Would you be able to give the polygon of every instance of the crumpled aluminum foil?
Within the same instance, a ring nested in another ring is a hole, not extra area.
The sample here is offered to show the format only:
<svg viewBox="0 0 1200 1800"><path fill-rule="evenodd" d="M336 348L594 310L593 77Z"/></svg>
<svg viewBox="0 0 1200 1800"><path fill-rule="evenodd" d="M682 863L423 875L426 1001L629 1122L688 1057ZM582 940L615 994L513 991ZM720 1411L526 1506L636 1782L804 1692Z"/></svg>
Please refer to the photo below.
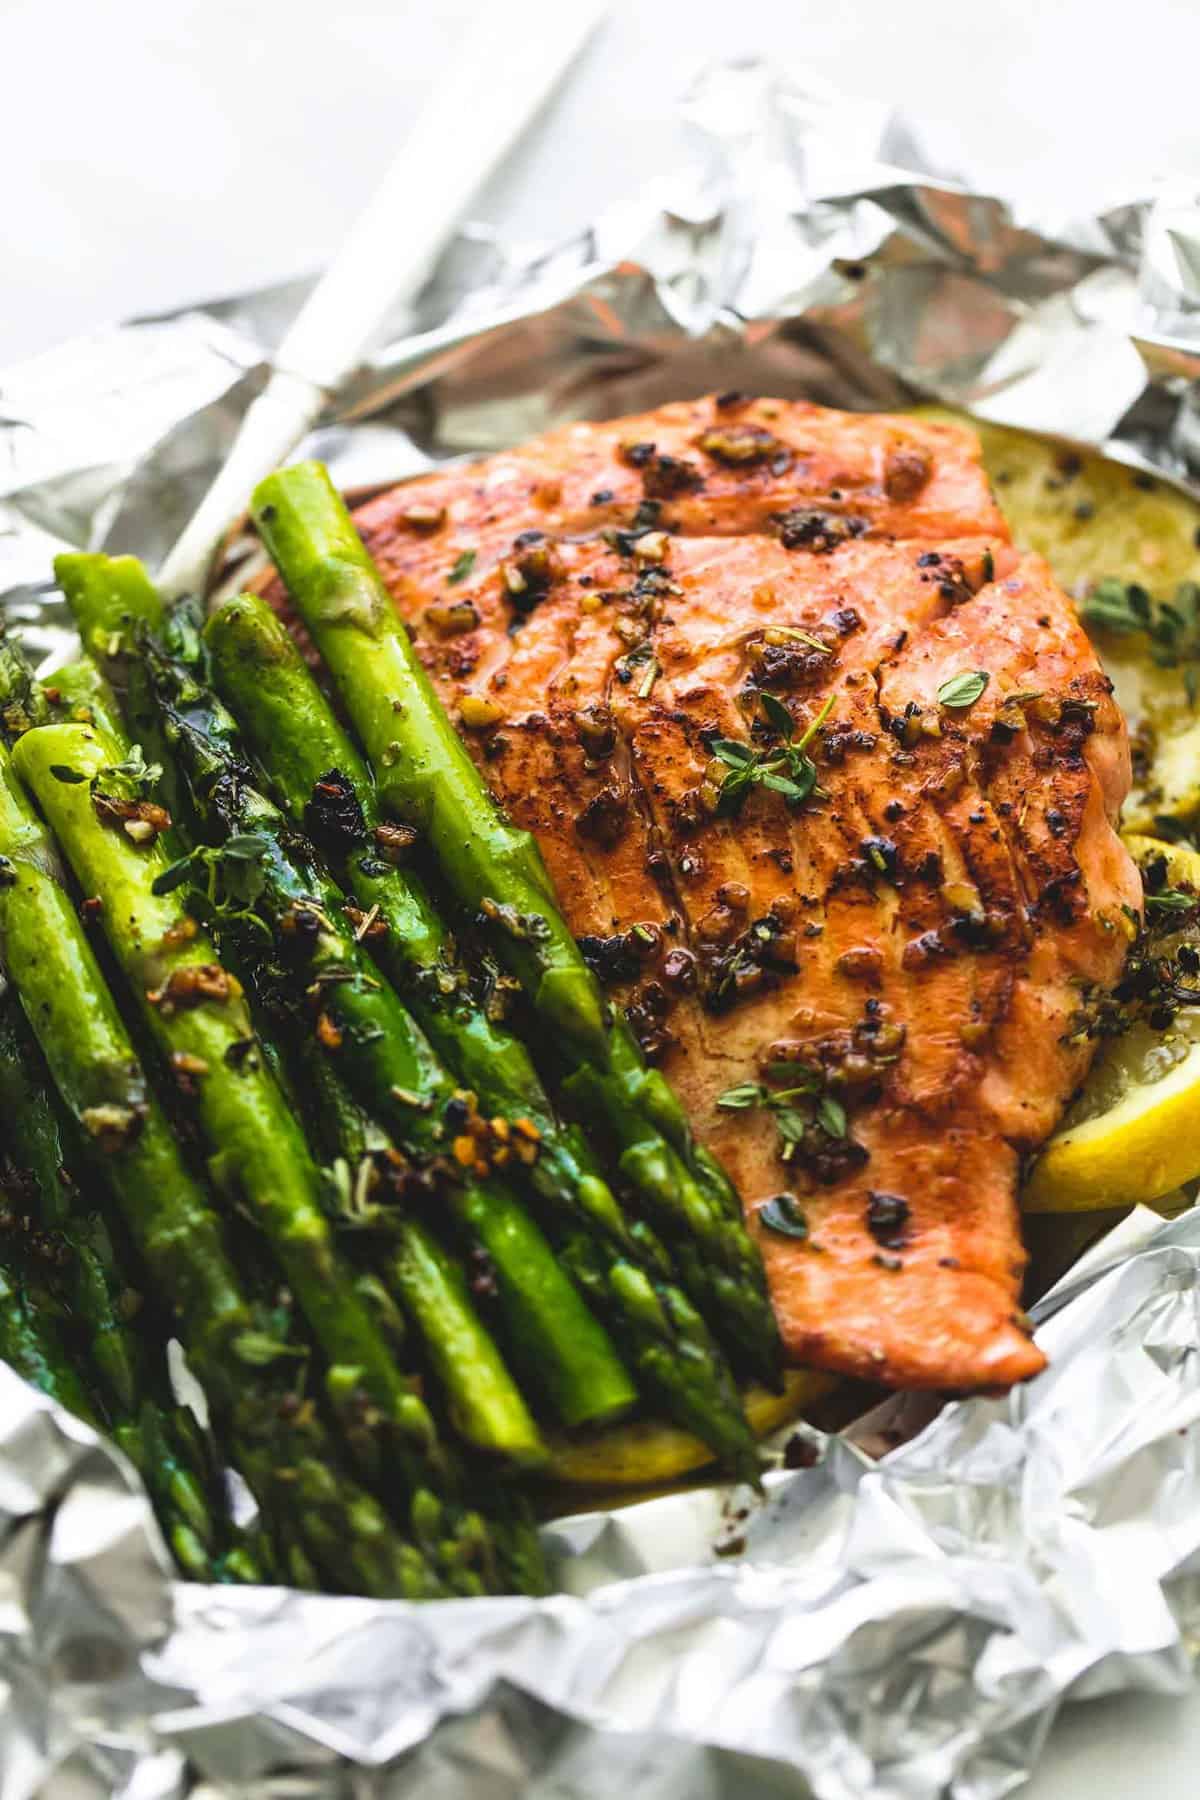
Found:
<svg viewBox="0 0 1200 1800"><path fill-rule="evenodd" d="M553 1599L388 1604L176 1583L146 1502L119 1456L0 1367L0 1800L47 1793L148 1800L207 1795L595 1800L629 1788L653 1800L766 1800L805 1778L818 1800L993 1800L1021 1784L1063 1699L1131 1687L1183 1692L1200 1642L1200 1211L1166 1224L1144 1212L1123 1223L1037 1309L1049 1371L1007 1398L953 1403L920 1430L901 1397L841 1439L814 1439L815 1467L770 1477L768 1502L739 1526L745 1548L729 1557L728 1498L711 1489L555 1522L546 1532L563 1591ZM903 122L800 78L744 63L710 69L683 102L700 154L564 244L532 252L464 233L411 315L395 319L307 445L347 487L382 483L446 457L502 447L550 425L733 386L851 406L895 406L932 394L994 420L1056 432L1200 489L1200 210L1190 189L1136 195L1088 218L1058 221L933 172ZM101 331L7 372L0 381L0 601L41 649L62 653L69 631L46 576L59 547L108 547L161 559L216 470L307 287L294 284Z"/></svg>

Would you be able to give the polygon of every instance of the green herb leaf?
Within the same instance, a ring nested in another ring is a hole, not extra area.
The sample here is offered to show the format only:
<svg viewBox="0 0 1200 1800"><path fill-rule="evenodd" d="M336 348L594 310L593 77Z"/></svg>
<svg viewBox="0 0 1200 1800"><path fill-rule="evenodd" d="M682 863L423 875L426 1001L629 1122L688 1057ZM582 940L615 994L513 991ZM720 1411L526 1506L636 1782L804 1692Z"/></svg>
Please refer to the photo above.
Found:
<svg viewBox="0 0 1200 1800"><path fill-rule="evenodd" d="M760 1209L758 1215L759 1222L767 1229L781 1236L801 1240L808 1236L808 1226L802 1210L795 1196L789 1193L781 1193L766 1202Z"/></svg>
<svg viewBox="0 0 1200 1800"><path fill-rule="evenodd" d="M264 1367L283 1359L304 1359L308 1353L303 1347L290 1345L276 1339L261 1331L247 1330L238 1334L232 1341L233 1354L241 1361L252 1367Z"/></svg>
<svg viewBox="0 0 1200 1800"><path fill-rule="evenodd" d="M461 552L452 567L447 578L450 584L458 584L465 580L473 570L477 559L477 551L473 549L468 549Z"/></svg>
<svg viewBox="0 0 1200 1800"><path fill-rule="evenodd" d="M154 879L151 885L151 892L157 896L165 895L177 889L191 878L198 868L197 852L191 852L173 862Z"/></svg>
<svg viewBox="0 0 1200 1800"><path fill-rule="evenodd" d="M49 767L49 772L53 778L61 783L69 785L76 785L84 783L88 779L85 774L66 765L52 763Z"/></svg>
<svg viewBox="0 0 1200 1800"><path fill-rule="evenodd" d="M804 1063L787 1061L775 1061L766 1065L765 1074L773 1081L791 1084L788 1089L788 1093L815 1092L821 1087L822 1075L815 1069L810 1069Z"/></svg>
<svg viewBox="0 0 1200 1800"><path fill-rule="evenodd" d="M712 755L730 767L747 767L753 764L755 760L754 752L748 745L736 740L718 739L711 742Z"/></svg>
<svg viewBox="0 0 1200 1800"><path fill-rule="evenodd" d="M954 709L967 709L978 700L988 685L991 676L985 671L976 670L961 672L949 678L940 685L937 691L937 698L940 705Z"/></svg>
<svg viewBox="0 0 1200 1800"><path fill-rule="evenodd" d="M1166 912L1188 912L1200 905L1200 895L1190 894L1182 890L1166 888L1145 896L1147 907Z"/></svg>
<svg viewBox="0 0 1200 1800"><path fill-rule="evenodd" d="M803 785L787 777L781 776L769 771L763 772L759 778L759 784L767 789L780 793L793 802L803 801L811 791L815 780L815 769L812 780Z"/></svg>
<svg viewBox="0 0 1200 1800"><path fill-rule="evenodd" d="M843 1105L829 1095L822 1097L817 1108L817 1122L829 1135L838 1138L844 1138L847 1133L847 1118Z"/></svg>
<svg viewBox="0 0 1200 1800"><path fill-rule="evenodd" d="M811 721L799 739L791 747L793 754L804 751L827 720L834 707L836 696L831 694Z"/></svg>
<svg viewBox="0 0 1200 1800"><path fill-rule="evenodd" d="M773 1105L772 1109L775 1113L777 1129L785 1145L795 1145L802 1142L810 1121L805 1113L794 1107L786 1105Z"/></svg>
<svg viewBox="0 0 1200 1800"><path fill-rule="evenodd" d="M836 697L831 694L798 739L792 737L795 726L789 711L776 697L765 693L760 695L761 706L770 723L786 738L782 747L756 752L738 740L718 739L711 744L712 754L731 769L720 785L717 815L730 818L739 812L750 788L757 785L780 794L791 804L799 804L814 794L819 795L816 764L805 754L806 748L828 717Z"/></svg>
<svg viewBox="0 0 1200 1800"><path fill-rule="evenodd" d="M233 834L220 847L220 855L223 860L256 860L261 858L269 847L268 840L259 834Z"/></svg>
<svg viewBox="0 0 1200 1800"><path fill-rule="evenodd" d="M163 771L160 763L146 764L141 745L135 743L131 748L129 755L124 760L112 765L105 773L123 777L136 788L151 788L157 783Z"/></svg>
<svg viewBox="0 0 1200 1800"><path fill-rule="evenodd" d="M794 721L788 708L775 695L763 690L759 696L761 710L772 727L786 739L790 739L794 729Z"/></svg>
<svg viewBox="0 0 1200 1800"><path fill-rule="evenodd" d="M725 1110L746 1110L764 1103L766 1091L759 1083L748 1082L732 1087L720 1095L716 1103L719 1108Z"/></svg>

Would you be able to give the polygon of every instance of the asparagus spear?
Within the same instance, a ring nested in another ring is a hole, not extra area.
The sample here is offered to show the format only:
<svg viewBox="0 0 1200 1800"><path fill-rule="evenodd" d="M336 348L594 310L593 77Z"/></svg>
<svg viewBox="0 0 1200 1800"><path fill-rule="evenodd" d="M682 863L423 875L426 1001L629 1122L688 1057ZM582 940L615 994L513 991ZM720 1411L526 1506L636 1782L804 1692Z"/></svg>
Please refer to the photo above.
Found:
<svg viewBox="0 0 1200 1800"><path fill-rule="evenodd" d="M265 993L263 1002L277 1029L261 1032L265 1043L276 1042L282 1064L304 1096L303 1118L311 1147L336 1177L335 1220L365 1252L358 1260L378 1275L386 1294L395 1295L417 1327L427 1357L445 1395L451 1421L466 1442L524 1468L541 1465L547 1454L540 1432L493 1339L472 1303L463 1272L425 1222L411 1210L407 1168L386 1134L370 1120L294 1008Z"/></svg>
<svg viewBox="0 0 1200 1800"><path fill-rule="evenodd" d="M178 765L187 764L188 802L218 838L266 839L253 877L256 911L277 938L289 932L301 956L292 960L291 980L311 977L322 998L317 1027L337 1043L339 1060L373 1112L405 1147L423 1157L444 1150L447 1131L463 1159L481 1124L395 993L379 984L368 956L342 912L344 898L310 847L265 798L254 792L234 719L198 677L202 651L178 608L168 623L139 564L81 555L58 558L55 569L86 643L135 650L136 678L124 664L125 678L141 697L140 727ZM452 1206L494 1262L514 1358L567 1424L601 1423L628 1409L636 1392L616 1351L533 1221L501 1182L478 1180L478 1166L448 1191ZM245 942L246 911L225 926L260 967L266 951L260 936ZM517 1135L494 1147L498 1164L532 1150L533 1140ZM158 627L183 654L169 657L150 635ZM523 1434L515 1453L527 1458L530 1445ZM495 1122L497 1131L508 1132L507 1118Z"/></svg>
<svg viewBox="0 0 1200 1800"><path fill-rule="evenodd" d="M285 1539L289 1574L368 1594L417 1596L439 1591L422 1554L402 1543L373 1499L346 1476L315 1407L295 1386L303 1368L277 1314L265 1322L245 1295L224 1248L220 1222L180 1156L65 887L54 848L13 776L8 752L0 748L0 929L8 971L68 1115L97 1149L104 1177L152 1280L170 1302L184 1347L273 1535Z"/></svg>
<svg viewBox="0 0 1200 1800"><path fill-rule="evenodd" d="M463 1271L425 1224L407 1213L393 1186L398 1157L389 1138L358 1104L333 1063L306 1032L286 1032L296 1077L306 1096L305 1121L313 1151L337 1171L342 1192L338 1217L346 1228L363 1241L366 1266L381 1270L388 1291L398 1294L417 1325L430 1364L446 1395L450 1416L468 1443L489 1451L494 1416L524 1415L524 1403L493 1341L471 1301ZM510 1585L527 1592L546 1591L546 1576L532 1520L517 1490L495 1489L492 1518L499 1563ZM539 1454L545 1454L530 1420Z"/></svg>
<svg viewBox="0 0 1200 1800"><path fill-rule="evenodd" d="M146 780L138 769L122 771L120 751L93 726L46 725L19 738L13 750L14 768L32 789L87 894L95 897L110 946L131 982L140 1010L181 1085L195 1092L198 1119L208 1140L219 1179L239 1191L274 1244L300 1303L335 1366L356 1369L382 1416L419 1440L428 1429L421 1410L336 1265L318 1202L318 1177L282 1098L250 1051L254 1042L244 1001L207 940L174 899L152 893L154 879L168 864L156 841L162 810L139 794Z"/></svg>
<svg viewBox="0 0 1200 1800"><path fill-rule="evenodd" d="M210 1581L224 1572L248 1579L259 1578L254 1554L232 1525L210 1447L206 1446L190 1413L173 1399L162 1339L152 1345L131 1321L141 1298L122 1277L108 1226L74 1179L79 1170L77 1148L68 1148L62 1122L48 1088L48 1075L14 994L0 996L0 1107L6 1126L7 1181L10 1194L33 1206L37 1229L30 1236L53 1249L53 1267L46 1270L46 1287L62 1293L79 1338L88 1387L101 1402L112 1433L144 1479L171 1547L185 1572Z"/></svg>
<svg viewBox="0 0 1200 1800"><path fill-rule="evenodd" d="M103 1422L72 1359L52 1306L38 1301L28 1291L8 1246L0 1260L0 1357L28 1381L100 1433L105 1429ZM15 1216L7 1196L0 1195L0 1215L7 1221Z"/></svg>
<svg viewBox="0 0 1200 1800"><path fill-rule="evenodd" d="M636 1394L618 1354L532 1219L493 1169L537 1156L537 1132L524 1120L484 1119L447 1073L393 989L382 981L344 911L345 898L309 844L252 784L252 772L233 748L237 729L223 705L191 672L147 640L140 647L173 756L186 773L195 809L225 846L254 846L257 853L245 906L230 907L218 890L219 921L251 965L316 998L316 1033L370 1111L427 1174L440 1175L446 1203L487 1253L498 1283L510 1351L526 1381L541 1389L567 1425L604 1422L627 1410ZM176 865L166 882L196 869L194 857ZM200 862L213 869L212 852L200 852Z"/></svg>
<svg viewBox="0 0 1200 1800"><path fill-rule="evenodd" d="M345 817L347 797L363 810L359 822L364 838L342 860L346 881L358 898L362 915L386 926L386 939L370 942L444 1058L492 1114L527 1117L540 1132L539 1157L523 1173L536 1190L563 1264L620 1341L646 1401L709 1443L735 1475L752 1479L758 1460L728 1368L702 1319L674 1282L662 1251L643 1222L627 1224L580 1132L557 1121L524 1046L478 1003L428 894L406 871L375 854L380 820L368 774L288 636L263 601L244 595L218 609L206 630L214 671L244 703L242 721L277 782L294 822L312 825L336 852L334 819ZM155 630L165 623L154 589L131 558L60 557L57 570L86 644L134 649L138 624ZM161 742L143 665L124 679L143 694L140 728L147 737ZM343 805L310 805L319 776L337 769ZM66 671L56 677L70 700L94 698L95 677L74 683ZM237 741L232 725L210 715L210 738L226 749ZM109 662L120 676L127 663L119 659Z"/></svg>
<svg viewBox="0 0 1200 1800"><path fill-rule="evenodd" d="M307 627L328 666L370 759L384 806L423 834L445 880L465 909L491 919L496 949L522 983L539 1023L572 1068L564 1088L580 1109L602 1120L620 1148L621 1171L641 1196L679 1260L689 1291L723 1340L735 1365L771 1383L778 1380L781 1348L757 1249L733 1207L728 1182L695 1144L675 1095L658 1072L647 1069L627 1028L611 1020L600 990L565 923L534 840L503 817L439 701L341 500L320 465L303 464L261 482L252 500L252 515Z"/></svg>
<svg viewBox="0 0 1200 1800"><path fill-rule="evenodd" d="M628 1224L580 1130L557 1120L525 1045L481 1003L426 889L408 870L380 858L377 845L388 838L366 767L285 628L262 598L243 593L216 606L204 629L214 680L294 823L304 824L338 860L337 871L376 930L368 942L442 1056L490 1113L526 1116L540 1132L539 1156L524 1174L541 1202L544 1220L568 1268L620 1343L648 1404L706 1441L742 1477L755 1467L753 1442L724 1359L703 1322L674 1282L645 1230Z"/></svg>
<svg viewBox="0 0 1200 1800"><path fill-rule="evenodd" d="M304 1316L329 1361L325 1390L353 1450L376 1478L407 1494L407 1523L420 1539L432 1541L450 1575L478 1554L479 1520L458 1505L454 1480L430 1414L394 1361L389 1345L335 1253L320 1203L320 1178L282 1096L257 1055L241 989L217 961L214 949L173 895L154 895L153 881L169 864L153 837L153 803L130 797L144 782L143 774L119 774L117 748L93 727L51 724L26 732L14 745L13 765L34 792L87 894L97 897L108 943L129 980L144 1023L184 1091L193 1098L197 1123L209 1146L211 1176L221 1189L247 1206L274 1250ZM151 826L150 837L125 833L126 824Z"/></svg>

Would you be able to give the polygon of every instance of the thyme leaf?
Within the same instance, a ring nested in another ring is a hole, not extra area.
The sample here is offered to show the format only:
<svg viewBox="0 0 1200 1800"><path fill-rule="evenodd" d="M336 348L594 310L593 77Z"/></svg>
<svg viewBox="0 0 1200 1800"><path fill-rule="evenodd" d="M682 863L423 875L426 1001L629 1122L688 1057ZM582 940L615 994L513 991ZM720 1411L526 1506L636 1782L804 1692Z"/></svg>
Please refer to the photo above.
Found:
<svg viewBox="0 0 1200 1800"><path fill-rule="evenodd" d="M831 694L797 738L795 722L786 706L775 696L765 692L760 695L760 705L768 723L783 740L782 744L758 752L742 741L720 738L711 744L712 755L729 769L718 788L717 816L736 817L752 787L758 786L780 794L790 803L797 806L815 794L820 795L816 765L806 750L828 718L836 698Z"/></svg>
<svg viewBox="0 0 1200 1800"><path fill-rule="evenodd" d="M779 1235L795 1239L805 1239L808 1235L808 1226L803 1212L795 1196L785 1192L772 1197L760 1209L758 1215L759 1222L769 1230Z"/></svg>
<svg viewBox="0 0 1200 1800"><path fill-rule="evenodd" d="M951 709L964 710L973 705L981 696L988 685L990 678L989 672L981 670L960 672L950 677L940 685L937 691L937 698L940 705Z"/></svg>

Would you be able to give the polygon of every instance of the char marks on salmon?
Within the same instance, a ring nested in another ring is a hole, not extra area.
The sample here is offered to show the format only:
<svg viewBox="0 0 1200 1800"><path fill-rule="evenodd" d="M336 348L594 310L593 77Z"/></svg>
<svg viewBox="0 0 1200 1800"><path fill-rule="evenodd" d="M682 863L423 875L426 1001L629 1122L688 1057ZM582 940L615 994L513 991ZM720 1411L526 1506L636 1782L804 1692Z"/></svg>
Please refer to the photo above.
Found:
<svg viewBox="0 0 1200 1800"><path fill-rule="evenodd" d="M1130 780L1127 733L1095 654L1043 560L1015 551L969 432L949 425L725 395L612 422L569 426L506 454L409 481L362 507L356 520L437 684L501 803L537 836L572 930L738 1186L760 1241L783 1334L794 1359L904 1386L1002 1387L1042 1366L1018 1306L1023 1264L1016 1195L1021 1160L1050 1134L1086 1071L1092 1045L1075 1027L1082 996L1117 980L1141 898L1140 881L1113 828Z"/></svg>

